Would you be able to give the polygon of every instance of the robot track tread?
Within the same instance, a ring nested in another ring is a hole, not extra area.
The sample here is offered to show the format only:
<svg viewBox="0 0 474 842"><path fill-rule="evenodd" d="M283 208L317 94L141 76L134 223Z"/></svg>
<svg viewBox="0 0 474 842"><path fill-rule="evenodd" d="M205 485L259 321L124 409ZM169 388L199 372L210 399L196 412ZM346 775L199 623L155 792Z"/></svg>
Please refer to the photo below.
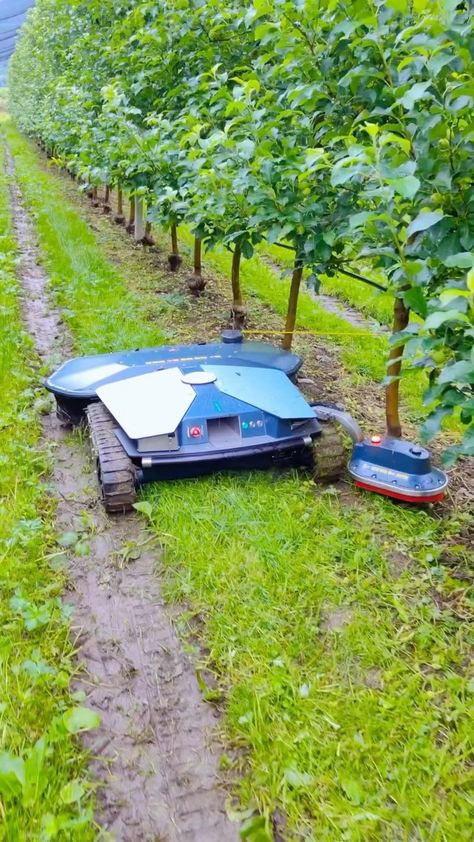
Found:
<svg viewBox="0 0 474 842"><path fill-rule="evenodd" d="M342 437L340 432L336 424L330 421L320 422L322 429L321 433L313 442L314 466L313 476L315 481L320 482L329 482L339 480L346 470L346 455Z"/></svg>
<svg viewBox="0 0 474 842"><path fill-rule="evenodd" d="M123 513L131 510L136 499L136 471L133 463L124 450L115 433L117 425L113 418L104 405L100 403L89 404L86 411L93 452L96 460L98 478L105 510L110 513Z"/></svg>

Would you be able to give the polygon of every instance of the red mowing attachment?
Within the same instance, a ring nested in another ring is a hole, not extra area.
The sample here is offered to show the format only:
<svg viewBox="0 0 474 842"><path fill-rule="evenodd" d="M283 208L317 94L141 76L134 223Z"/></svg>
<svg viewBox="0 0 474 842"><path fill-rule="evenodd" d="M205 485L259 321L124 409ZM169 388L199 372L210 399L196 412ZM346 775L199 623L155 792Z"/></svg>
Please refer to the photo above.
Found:
<svg viewBox="0 0 474 842"><path fill-rule="evenodd" d="M414 504L422 504L432 502L437 502L443 499L444 495L444 491L433 493L428 493L421 496L416 496L404 494L398 491L393 491L389 489L385 489L355 480L355 484L356 486L365 490L373 492Z"/></svg>

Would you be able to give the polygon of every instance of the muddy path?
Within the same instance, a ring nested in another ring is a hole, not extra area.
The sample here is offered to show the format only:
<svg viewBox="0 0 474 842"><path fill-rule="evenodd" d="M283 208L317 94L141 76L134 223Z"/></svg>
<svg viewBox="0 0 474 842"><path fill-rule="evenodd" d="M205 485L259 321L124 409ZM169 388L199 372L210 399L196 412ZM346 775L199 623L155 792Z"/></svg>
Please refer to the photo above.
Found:
<svg viewBox="0 0 474 842"><path fill-rule="evenodd" d="M96 821L118 842L230 842L239 838L237 826L229 821L224 809L225 793L220 787L218 774L219 746L216 736L217 712L202 700L193 666L184 654L161 595L158 574L160 552L135 514L112 519L106 516L98 499L93 466L84 436L63 429L52 410L43 420L43 441L54 449L53 483L57 493L57 528L69 565L70 590L65 600L73 606L72 627L78 649L78 675L73 690L84 692L84 704L99 712L102 725L86 737L85 744L92 757L92 774L98 785ZM22 301L25 323L42 363L67 356L72 346L58 311L50 303L47 279L41 265L34 229L15 180L14 162L7 148L7 172L10 177L11 209L20 258L18 271L23 290Z"/></svg>

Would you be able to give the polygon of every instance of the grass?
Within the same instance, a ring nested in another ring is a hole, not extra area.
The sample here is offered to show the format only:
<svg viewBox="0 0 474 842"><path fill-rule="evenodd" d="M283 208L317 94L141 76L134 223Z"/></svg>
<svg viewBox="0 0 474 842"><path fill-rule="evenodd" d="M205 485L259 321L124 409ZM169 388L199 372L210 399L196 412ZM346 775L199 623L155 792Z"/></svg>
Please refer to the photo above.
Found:
<svg viewBox="0 0 474 842"><path fill-rule="evenodd" d="M365 498L363 508L347 509L333 490L315 494L313 485L300 477L263 474L217 477L150 487L145 493L152 506L152 523L158 535L166 535L165 571L168 598L192 604L183 626L209 653L205 663L214 671L226 701L226 720L231 746L225 763L243 774L240 799L268 817L276 805L288 818L288 840L449 840L470 838L470 801L468 793L469 691L467 631L453 613L449 600L458 587L438 560L450 527L434 521L428 514Z"/></svg>
<svg viewBox="0 0 474 842"><path fill-rule="evenodd" d="M70 328L76 347L80 347L82 353L112 351L132 347L139 341L142 346L161 344L164 335L155 324L149 322L147 315L139 299L130 293L118 272L104 257L97 248L94 234L73 208L67 207L51 176L37 168L37 158L30 144L16 132L11 123L7 123L5 129L9 145L17 163L17 177L26 198L33 212L35 223L43 250L44 261L64 319Z"/></svg>
<svg viewBox="0 0 474 842"><path fill-rule="evenodd" d="M209 686L208 699L224 699L224 733L227 749L221 765L235 780L242 807L254 811L246 839L261 842L271 838L271 818L275 811L285 840L375 842L467 840L471 838L468 755L470 735L469 696L474 684L468 668L468 592L464 582L452 575L451 563L465 569L469 553L456 535L468 516L456 515L437 521L431 514L368 496L342 495L333 488L321 491L297 474L245 473L148 486L142 496L150 503L150 526L161 538L165 548L162 573L168 598L186 606L178 618L181 632L197 650ZM70 304L68 318L77 351L103 350L103 333L114 320L120 333L123 299L111 298L108 309L91 314L74 294L75 278L68 272L58 283L58 266L64 265L71 241L62 220L66 217L77 235L78 251L83 230L79 212L62 199L59 180L44 174L28 144L15 140L17 168L26 197L39 220L50 206L57 212L39 228L45 262L55 278L59 296ZM258 262L243 284L268 297L283 286L272 276L261 277ZM197 320L196 311L175 308L174 333L188 337ZM142 344L142 328L149 329L145 318L127 326L132 344ZM104 260L93 234L85 230L86 242L102 266ZM84 296L96 281L83 276ZM141 306L130 292L132 314ZM126 271L133 274L133 253Z"/></svg>
<svg viewBox="0 0 474 842"><path fill-rule="evenodd" d="M54 839L61 833L63 839L92 840L97 834L93 831L90 803L90 787L85 778L85 759L72 734L71 711L81 703L68 694L73 669L73 650L68 638L68 612L60 598L65 580L52 526L54 510L48 485L51 455L40 441L40 411L43 393L38 388L39 363L22 323L16 274L16 246L10 226L7 179L4 174L3 149L0 158L0 393L1 466L0 480L0 840Z"/></svg>

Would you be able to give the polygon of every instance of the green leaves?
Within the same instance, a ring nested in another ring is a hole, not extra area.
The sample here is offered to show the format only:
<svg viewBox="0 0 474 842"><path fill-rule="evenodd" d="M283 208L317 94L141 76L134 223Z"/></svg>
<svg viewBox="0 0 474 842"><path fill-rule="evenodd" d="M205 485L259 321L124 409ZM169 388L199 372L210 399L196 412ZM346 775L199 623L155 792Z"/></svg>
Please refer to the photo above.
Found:
<svg viewBox="0 0 474 842"><path fill-rule="evenodd" d="M8 752L2 752L0 755L0 793L6 799L19 795L22 791L25 781L25 770L23 758L15 757Z"/></svg>
<svg viewBox="0 0 474 842"><path fill-rule="evenodd" d="M85 787L79 780L74 780L69 782L62 788L60 796L63 803L67 805L80 801L85 792Z"/></svg>
<svg viewBox="0 0 474 842"><path fill-rule="evenodd" d="M438 384L457 383L474 383L474 364L472 360L462 360L444 368L438 378Z"/></svg>
<svg viewBox="0 0 474 842"><path fill-rule="evenodd" d="M413 310L421 316L426 318L427 310L427 303L425 295L423 291L420 287L412 287L403 293L403 299L406 306Z"/></svg>
<svg viewBox="0 0 474 842"><path fill-rule="evenodd" d="M363 791L359 783L356 779L352 778L346 778L341 781L341 786L346 796L355 806L359 806L363 801Z"/></svg>
<svg viewBox="0 0 474 842"><path fill-rule="evenodd" d="M0 794L5 801L19 799L25 808L30 808L39 803L41 796L48 784L50 772L48 765L48 759L52 753L52 748L46 736L42 736L22 757L6 752L0 753ZM71 781L62 788L61 799L64 804L69 804L79 801L85 791L84 786L77 781Z"/></svg>
<svg viewBox="0 0 474 842"><path fill-rule="evenodd" d="M440 211L428 211L420 213L415 219L413 219L407 227L407 236L409 237L416 233L426 230L439 222L443 218L444 214Z"/></svg>
<svg viewBox="0 0 474 842"><path fill-rule="evenodd" d="M451 310L438 310L432 313L426 318L424 326L425 330L434 330L451 321L457 321L460 319L465 319L465 317L456 310Z"/></svg>
<svg viewBox="0 0 474 842"><path fill-rule="evenodd" d="M301 771L294 767L292 767L285 770L284 777L286 783L291 787L295 789L298 789L309 786L313 783L313 777L309 774Z"/></svg>
<svg viewBox="0 0 474 842"><path fill-rule="evenodd" d="M154 511L154 507L150 502L146 501L139 501L132 506L137 511L145 515L149 522L151 522L153 518Z"/></svg>
<svg viewBox="0 0 474 842"><path fill-rule="evenodd" d="M443 262L445 266L464 269L470 269L474 264L474 257L473 253L469 252L456 253L458 254L451 255L445 258Z"/></svg>
<svg viewBox="0 0 474 842"><path fill-rule="evenodd" d="M420 187L420 181L416 176L411 175L403 177L389 180L389 182L394 188L399 195L406 199L412 199L415 195Z"/></svg>
<svg viewBox="0 0 474 842"><path fill-rule="evenodd" d="M398 101L403 107L409 111L411 111L416 103L422 99L432 95L427 92L431 84L431 80L425 82L418 82L411 86L409 89Z"/></svg>
<svg viewBox="0 0 474 842"><path fill-rule="evenodd" d="M82 707L79 706L66 711L63 716L63 721L68 733L75 734L97 728L100 724L100 717L98 713L88 708Z"/></svg>

